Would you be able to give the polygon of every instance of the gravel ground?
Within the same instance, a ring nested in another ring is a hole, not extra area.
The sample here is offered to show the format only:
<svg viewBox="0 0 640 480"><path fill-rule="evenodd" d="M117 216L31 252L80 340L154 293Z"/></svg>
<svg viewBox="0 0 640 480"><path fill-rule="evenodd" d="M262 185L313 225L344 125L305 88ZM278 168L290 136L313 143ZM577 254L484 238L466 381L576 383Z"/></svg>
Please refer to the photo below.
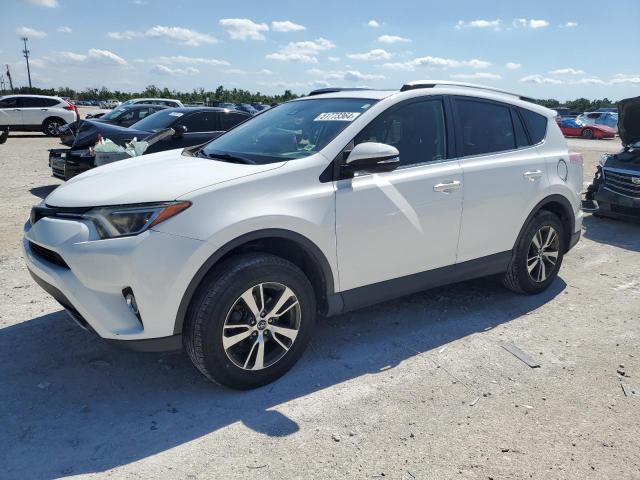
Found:
<svg viewBox="0 0 640 480"><path fill-rule="evenodd" d="M46 150L58 143L41 135L16 134L0 147L0 439L0 479L28 479L70 477L163 478L256 478L527 479L640 479L640 396L625 396L621 384L640 390L639 318L640 304L640 226L587 216L580 244L566 257L559 278L546 293L528 298L505 291L495 279L485 279L441 288L320 322L316 337L300 363L280 381L252 392L236 392L208 384L182 354L139 354L117 349L72 325L56 303L34 284L24 266L19 248L22 227L32 205L61 182L49 176ZM571 147L586 154L585 181L590 181L601 152L619 150L619 141L571 141ZM533 370L501 347L512 342L539 362L542 367Z"/></svg>

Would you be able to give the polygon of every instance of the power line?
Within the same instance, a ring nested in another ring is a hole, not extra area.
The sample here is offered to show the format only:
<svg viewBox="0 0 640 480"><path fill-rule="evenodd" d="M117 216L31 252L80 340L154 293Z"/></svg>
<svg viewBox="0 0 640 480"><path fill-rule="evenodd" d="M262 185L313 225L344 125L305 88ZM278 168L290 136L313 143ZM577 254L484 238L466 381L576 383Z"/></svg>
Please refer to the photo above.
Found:
<svg viewBox="0 0 640 480"><path fill-rule="evenodd" d="M30 91L32 89L32 85L30 73L29 58L30 51L27 48L27 44L28 38L26 37L22 37L22 39L24 43L24 47L23 54L26 60L28 76L29 86Z"/></svg>

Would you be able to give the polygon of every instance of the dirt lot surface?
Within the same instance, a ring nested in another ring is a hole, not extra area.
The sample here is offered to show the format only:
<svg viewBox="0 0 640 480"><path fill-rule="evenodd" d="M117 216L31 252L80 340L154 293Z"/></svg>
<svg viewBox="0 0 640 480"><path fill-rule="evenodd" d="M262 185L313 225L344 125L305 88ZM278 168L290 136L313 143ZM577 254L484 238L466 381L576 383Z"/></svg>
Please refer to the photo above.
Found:
<svg viewBox="0 0 640 480"><path fill-rule="evenodd" d="M566 258L558 279L545 294L529 297L509 293L494 279L484 279L434 290L320 322L316 337L298 366L273 385L249 392L230 391L208 383L182 354L139 354L115 348L70 323L59 306L31 281L20 254L21 231L31 206L61 182L51 177L46 152L58 143L41 135L15 134L0 150L0 479L44 479L60 477L274 479L386 478L395 479L640 479L640 396L625 396L621 384L640 390L640 226L587 216L580 244ZM586 155L585 181L590 181L601 152L619 150L619 141L571 141L571 147ZM501 346L513 343L540 363L540 368L531 369Z"/></svg>

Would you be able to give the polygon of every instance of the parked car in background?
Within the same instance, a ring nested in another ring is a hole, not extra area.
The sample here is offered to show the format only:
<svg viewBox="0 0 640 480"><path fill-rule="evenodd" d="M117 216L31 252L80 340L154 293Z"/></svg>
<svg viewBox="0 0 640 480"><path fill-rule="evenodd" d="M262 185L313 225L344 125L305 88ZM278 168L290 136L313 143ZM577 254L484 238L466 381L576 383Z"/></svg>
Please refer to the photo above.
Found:
<svg viewBox="0 0 640 480"><path fill-rule="evenodd" d="M243 103L237 105L236 109L242 111L246 112L253 116L254 115L258 113L259 113L259 111L249 104Z"/></svg>
<svg viewBox="0 0 640 480"><path fill-rule="evenodd" d="M623 148L621 152L614 154L606 154L602 157L593 181L588 187L583 205L586 210L592 211L593 215L640 221L640 97L636 97L618 101L618 129Z"/></svg>
<svg viewBox="0 0 640 480"><path fill-rule="evenodd" d="M596 109L595 112L608 112L617 113L617 108L613 107L604 107L602 108Z"/></svg>
<svg viewBox="0 0 640 480"><path fill-rule="evenodd" d="M49 136L57 136L59 126L74 122L79 118L77 107L73 104L59 97L38 95L8 95L0 97L0 130L7 126L13 131L41 131Z"/></svg>
<svg viewBox="0 0 640 480"><path fill-rule="evenodd" d="M93 148L100 136L122 146L134 139L141 140L163 130L171 129L175 132L168 137L151 145L145 153L151 153L202 144L216 137L250 117L246 112L234 111L210 107L192 108L184 108L165 109L150 115L127 128L92 120L85 120L79 129L70 149L53 149L49 151L49 162L54 176L69 179L96 166Z"/></svg>
<svg viewBox="0 0 640 480"><path fill-rule="evenodd" d="M157 98L137 98L125 101L119 106L124 106L134 104L152 104L163 105L172 108L178 108L184 106L182 102L178 100L171 99Z"/></svg>
<svg viewBox="0 0 640 480"><path fill-rule="evenodd" d="M219 101L221 102L212 102L211 106L219 108L223 108L232 110L236 110L238 106L234 103L229 102L225 102Z"/></svg>
<svg viewBox="0 0 640 480"><path fill-rule="evenodd" d="M332 316L430 288L480 277L500 275L506 287L521 294L539 294L554 284L565 254L580 240L582 221L580 202L583 180L582 155L570 152L551 111L514 94L450 82L411 82L396 90L335 90L291 101L256 116L200 148L164 152L103 167L56 188L32 213L24 231L23 250L27 266L37 282L66 308L77 322L113 342L149 350L184 348L198 370L215 382L241 389L259 387L284 375L298 360L313 337L317 315Z"/></svg>
<svg viewBox="0 0 640 480"><path fill-rule="evenodd" d="M129 127L147 116L164 109L169 108L163 105L136 104L124 105L114 109L109 111L99 118L93 118L92 121L97 122L102 122L123 127ZM59 135L62 143L68 146L72 146L78 130L84 121L80 121L67 124L59 128Z"/></svg>
<svg viewBox="0 0 640 480"><path fill-rule="evenodd" d="M598 139L615 138L615 130L605 125L598 125L594 124L588 125L584 123L579 118L557 118L557 122L564 136L571 137L581 137L587 139Z"/></svg>
<svg viewBox="0 0 640 480"><path fill-rule="evenodd" d="M259 103L252 103L251 106L256 109L256 110L261 111L271 108L270 106L265 104Z"/></svg>
<svg viewBox="0 0 640 480"><path fill-rule="evenodd" d="M613 129L615 131L617 131L618 118L618 114L613 112L585 112L577 117L583 124L588 125L603 125Z"/></svg>

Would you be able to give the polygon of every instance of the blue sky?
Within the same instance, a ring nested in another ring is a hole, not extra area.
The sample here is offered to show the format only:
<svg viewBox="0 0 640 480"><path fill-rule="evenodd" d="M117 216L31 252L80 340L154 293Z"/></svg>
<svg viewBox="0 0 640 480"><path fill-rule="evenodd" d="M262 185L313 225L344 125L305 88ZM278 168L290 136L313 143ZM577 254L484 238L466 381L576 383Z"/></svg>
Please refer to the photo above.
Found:
<svg viewBox="0 0 640 480"><path fill-rule="evenodd" d="M75 88L106 86L127 91L139 90L148 84L185 90L202 87L210 91L221 85L271 93L282 92L286 87L300 94L322 86L368 86L378 88L398 88L403 82L418 79L448 79L491 85L538 98L574 99L578 97L619 99L640 94L640 58L637 54L640 13L640 1L539 1L533 2L453 0L436 2L413 0L324 1L182 0L0 0L0 64L9 63L15 84L26 85L26 69L19 36L28 35L34 85L45 87L68 86Z"/></svg>

